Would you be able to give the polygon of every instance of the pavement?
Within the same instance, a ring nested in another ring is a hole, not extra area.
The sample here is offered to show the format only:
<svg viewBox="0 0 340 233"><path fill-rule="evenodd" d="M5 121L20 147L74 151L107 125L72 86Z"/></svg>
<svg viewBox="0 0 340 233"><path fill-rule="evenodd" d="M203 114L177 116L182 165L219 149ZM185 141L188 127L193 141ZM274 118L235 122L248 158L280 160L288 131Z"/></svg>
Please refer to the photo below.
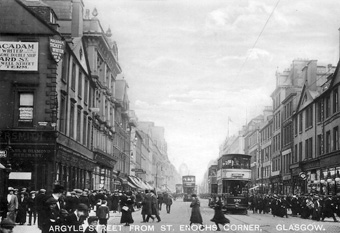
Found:
<svg viewBox="0 0 340 233"><path fill-rule="evenodd" d="M190 202L184 202L181 200L175 200L172 206L170 214L166 213L164 204L160 212L161 222L156 221L147 223L142 223L142 216L140 210L134 212L133 215L134 223L129 226L122 226L125 224L120 224L121 213L116 213L110 212L110 218L108 222L108 233L119 232L126 232L131 233L135 232L154 233L162 232L169 233L213 232L215 232L216 228L214 223L210 221L214 214L214 210L208 207L208 200L202 199L200 208L205 228L203 231L199 229L199 225L194 224L190 228L189 223L191 213ZM318 233L322 232L329 233L340 233L340 222L335 222L330 218L326 218L324 222L320 221L319 222L309 219L303 219L299 217L288 216L288 218L275 217L270 214L257 214L249 211L247 215L224 215L230 220L230 224L221 227L221 232L247 233L251 232L274 233L299 232ZM25 225L19 225L14 228L14 233L39 233L41 232L36 225L31 226ZM95 212L91 211L90 215L95 215Z"/></svg>

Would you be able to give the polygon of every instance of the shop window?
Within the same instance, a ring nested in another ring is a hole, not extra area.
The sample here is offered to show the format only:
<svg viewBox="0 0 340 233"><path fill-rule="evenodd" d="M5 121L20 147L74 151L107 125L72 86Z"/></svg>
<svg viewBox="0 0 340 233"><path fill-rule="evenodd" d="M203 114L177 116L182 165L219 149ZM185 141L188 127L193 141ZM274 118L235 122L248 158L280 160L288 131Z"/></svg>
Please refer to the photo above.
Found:
<svg viewBox="0 0 340 233"><path fill-rule="evenodd" d="M19 103L18 126L21 127L32 127L33 125L34 104L34 94L32 93L19 93Z"/></svg>

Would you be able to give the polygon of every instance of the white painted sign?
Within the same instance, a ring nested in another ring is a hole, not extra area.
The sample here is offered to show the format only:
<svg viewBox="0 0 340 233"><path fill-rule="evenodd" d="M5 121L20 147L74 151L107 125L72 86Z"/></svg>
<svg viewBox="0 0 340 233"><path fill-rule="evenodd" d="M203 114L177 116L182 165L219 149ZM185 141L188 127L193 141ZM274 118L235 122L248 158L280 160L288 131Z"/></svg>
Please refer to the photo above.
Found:
<svg viewBox="0 0 340 233"><path fill-rule="evenodd" d="M4 41L0 41L0 70L23 71L38 71L38 42L20 42Z"/></svg>

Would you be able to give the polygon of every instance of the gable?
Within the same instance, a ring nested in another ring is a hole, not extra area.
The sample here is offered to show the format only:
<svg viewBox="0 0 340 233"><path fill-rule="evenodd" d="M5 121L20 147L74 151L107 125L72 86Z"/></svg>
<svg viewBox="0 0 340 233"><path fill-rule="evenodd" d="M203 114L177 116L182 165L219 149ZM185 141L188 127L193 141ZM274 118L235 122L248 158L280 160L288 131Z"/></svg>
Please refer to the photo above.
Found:
<svg viewBox="0 0 340 233"><path fill-rule="evenodd" d="M306 107L314 101L314 98L311 93L307 88L305 83L304 87L303 88L302 92L300 96L299 103L297 107L296 112L298 112Z"/></svg>
<svg viewBox="0 0 340 233"><path fill-rule="evenodd" d="M69 43L70 46L78 61L87 74L89 74L89 72L86 60L86 56L84 47L83 42L81 37L74 37L72 43Z"/></svg>
<svg viewBox="0 0 340 233"><path fill-rule="evenodd" d="M35 14L25 7L24 4L18 2L14 0L0 0L0 33L16 33L20 32L20 34L55 34L51 28L43 21L35 16Z"/></svg>

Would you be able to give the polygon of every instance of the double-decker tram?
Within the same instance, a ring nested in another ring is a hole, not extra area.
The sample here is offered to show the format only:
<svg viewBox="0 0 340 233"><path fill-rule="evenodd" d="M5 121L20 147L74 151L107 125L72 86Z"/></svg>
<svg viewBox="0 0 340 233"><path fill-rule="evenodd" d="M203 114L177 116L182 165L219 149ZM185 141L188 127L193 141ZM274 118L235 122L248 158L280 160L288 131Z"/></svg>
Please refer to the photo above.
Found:
<svg viewBox="0 0 340 233"><path fill-rule="evenodd" d="M251 179L250 159L251 157L250 155L240 154L223 154L218 160L217 176L218 194L223 196L224 204L224 211L232 213L240 213L247 214L248 202L248 185Z"/></svg>
<svg viewBox="0 0 340 233"><path fill-rule="evenodd" d="M196 187L195 180L195 176L191 175L186 175L188 176L182 176L182 181L183 193L183 200L184 202L192 200L191 195L195 193L196 193Z"/></svg>

